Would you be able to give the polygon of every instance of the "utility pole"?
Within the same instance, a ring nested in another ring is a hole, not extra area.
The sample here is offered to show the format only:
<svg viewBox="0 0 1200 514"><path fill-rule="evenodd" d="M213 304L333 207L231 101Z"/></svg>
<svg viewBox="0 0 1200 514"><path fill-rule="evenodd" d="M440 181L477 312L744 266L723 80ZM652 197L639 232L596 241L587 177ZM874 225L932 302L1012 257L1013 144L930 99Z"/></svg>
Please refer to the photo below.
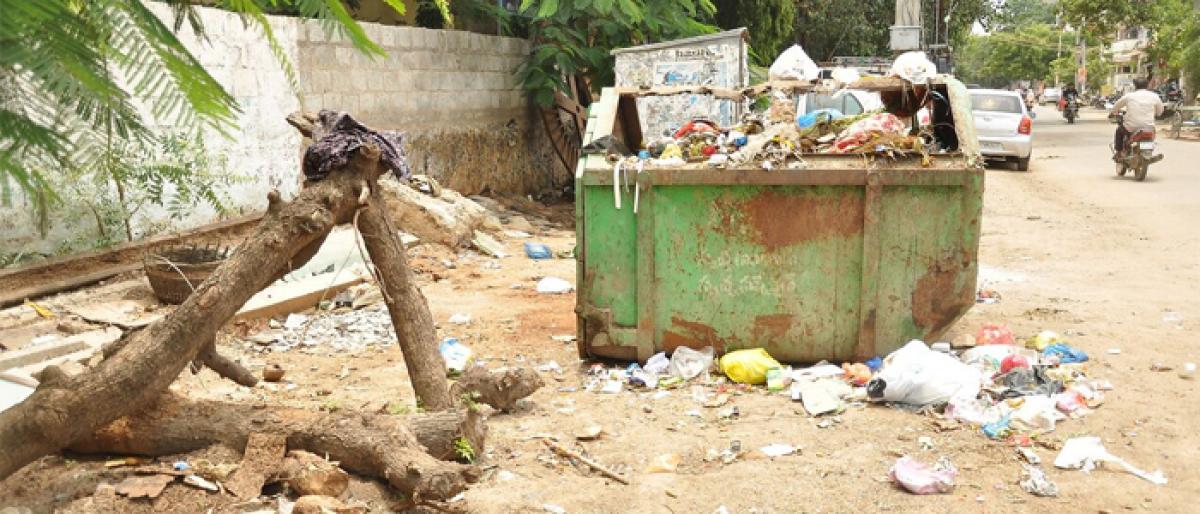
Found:
<svg viewBox="0 0 1200 514"><path fill-rule="evenodd" d="M1086 39L1081 32L1077 32L1077 36L1079 40L1079 57L1078 70L1074 79L1077 91L1084 92L1087 72L1086 60L1087 50Z"/></svg>
<svg viewBox="0 0 1200 514"><path fill-rule="evenodd" d="M1061 18L1061 14L1056 12L1056 18L1055 25L1058 29L1058 41L1056 53L1056 62L1062 55L1062 42L1063 30ZM1055 72L1055 79L1054 84L1057 89L1061 84L1060 77L1057 70ZM1200 0L1195 1L1200 2Z"/></svg>

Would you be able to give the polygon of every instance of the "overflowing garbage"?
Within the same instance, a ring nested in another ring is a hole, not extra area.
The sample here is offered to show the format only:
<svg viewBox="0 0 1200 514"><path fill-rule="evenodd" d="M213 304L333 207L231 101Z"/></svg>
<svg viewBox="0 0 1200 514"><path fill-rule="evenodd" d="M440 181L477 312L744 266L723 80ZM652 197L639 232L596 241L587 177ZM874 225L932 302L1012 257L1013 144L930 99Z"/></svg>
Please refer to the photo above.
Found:
<svg viewBox="0 0 1200 514"><path fill-rule="evenodd" d="M769 68L770 80L793 84L813 84L812 88L800 88L825 100L820 105L858 105L849 113L836 108L813 105L799 111L796 89L782 86L762 92L752 103L756 107L731 126L722 126L712 119L700 118L680 120L661 134L648 134L641 149L627 149L617 140L596 141L584 148L585 152L604 151L615 161L614 175L642 171L647 167L677 167L693 163L719 168L806 169L804 156L818 154L872 154L893 157L920 156L922 165L929 167L932 155L955 150L935 136L926 109L923 116L899 115L874 105L863 106L858 100L843 102L844 97L865 92L852 86L864 87L880 77L861 77L856 70L845 68L832 69L827 79L820 79L821 71L798 44L783 52ZM923 88L924 103L948 102L944 95L925 88L933 74L933 65L920 51L901 56L891 75Z"/></svg>
<svg viewBox="0 0 1200 514"><path fill-rule="evenodd" d="M1004 325L988 324L981 329L971 347L957 352L945 343L930 345L915 339L889 355L840 365L824 362L796 369L780 363L762 348L729 351L717 360L713 347L695 349L684 346L654 355L642 365L634 363L623 369L594 364L583 386L586 392L614 394L630 391L658 391L654 397L671 389L690 387L690 396L700 408L723 408L717 422L736 420L738 407L727 405L731 394L758 393L788 395L811 417L826 417L819 427L824 428L850 408L867 408L869 404L885 405L933 417L939 422L975 428L982 437L1015 446L1023 466L1016 484L1031 495L1054 498L1060 491L1043 470L1041 459L1032 449L1036 441L1060 429L1059 425L1087 415L1104 404L1105 392L1114 389L1111 383L1090 374L1088 355L1055 332L1044 331L1026 339L1019 339ZM888 478L899 487L916 495L953 492L958 471L945 455L932 465L903 454L888 471ZM1058 468L1090 470L1106 462L1157 485L1167 483L1161 473L1144 471L1107 452L1097 437L1079 437L1068 440L1053 464ZM703 409L690 409L684 415L701 418ZM932 439L922 437L922 449L932 450ZM762 451L769 455L784 455L774 447Z"/></svg>

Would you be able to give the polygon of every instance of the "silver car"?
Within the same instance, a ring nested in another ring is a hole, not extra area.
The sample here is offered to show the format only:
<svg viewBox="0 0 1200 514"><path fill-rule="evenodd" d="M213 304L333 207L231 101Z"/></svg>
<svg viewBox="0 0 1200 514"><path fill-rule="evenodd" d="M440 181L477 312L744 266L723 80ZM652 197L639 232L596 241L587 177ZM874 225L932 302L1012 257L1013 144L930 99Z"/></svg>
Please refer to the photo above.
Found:
<svg viewBox="0 0 1200 514"><path fill-rule="evenodd" d="M1045 88L1040 97L1040 102L1043 106L1047 103L1057 103L1061 96L1061 89L1056 87L1048 87L1050 88Z"/></svg>
<svg viewBox="0 0 1200 514"><path fill-rule="evenodd" d="M1014 162L1018 171L1027 171L1032 151L1032 120L1020 95L1013 91L984 89L968 90L971 97L974 120L981 153L987 159Z"/></svg>

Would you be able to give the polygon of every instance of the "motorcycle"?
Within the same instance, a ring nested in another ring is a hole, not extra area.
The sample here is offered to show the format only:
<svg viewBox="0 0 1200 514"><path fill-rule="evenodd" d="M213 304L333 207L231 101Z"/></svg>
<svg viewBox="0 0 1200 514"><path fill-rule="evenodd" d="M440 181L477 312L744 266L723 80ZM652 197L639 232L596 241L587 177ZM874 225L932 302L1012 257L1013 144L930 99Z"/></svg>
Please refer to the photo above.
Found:
<svg viewBox="0 0 1200 514"><path fill-rule="evenodd" d="M1078 115L1078 99L1073 97L1066 100L1063 110L1063 115L1069 124L1073 124Z"/></svg>
<svg viewBox="0 0 1200 514"><path fill-rule="evenodd" d="M1160 97L1164 105L1164 111L1155 119L1162 120L1170 118L1179 108L1183 106L1183 95L1182 91L1176 89L1163 92L1159 92Z"/></svg>
<svg viewBox="0 0 1200 514"><path fill-rule="evenodd" d="M1119 150L1109 145L1115 156L1117 176L1122 177L1129 171L1133 170L1135 180L1143 181L1147 174L1149 165L1157 162L1163 159L1163 155L1154 153L1156 149L1155 129L1140 130L1127 136L1124 149ZM1114 115L1110 114L1109 119L1118 124L1123 124L1124 118L1124 111Z"/></svg>

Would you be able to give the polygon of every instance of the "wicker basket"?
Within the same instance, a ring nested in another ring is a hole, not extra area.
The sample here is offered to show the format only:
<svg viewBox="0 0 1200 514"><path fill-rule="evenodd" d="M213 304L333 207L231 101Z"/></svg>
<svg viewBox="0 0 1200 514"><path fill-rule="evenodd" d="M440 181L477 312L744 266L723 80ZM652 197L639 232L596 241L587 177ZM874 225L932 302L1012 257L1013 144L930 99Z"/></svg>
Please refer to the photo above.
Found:
<svg viewBox="0 0 1200 514"><path fill-rule="evenodd" d="M226 258L229 250L211 247L172 247L156 253L147 255L144 261L145 273L156 296L164 303L173 304L183 303L192 292L194 288L199 286Z"/></svg>

